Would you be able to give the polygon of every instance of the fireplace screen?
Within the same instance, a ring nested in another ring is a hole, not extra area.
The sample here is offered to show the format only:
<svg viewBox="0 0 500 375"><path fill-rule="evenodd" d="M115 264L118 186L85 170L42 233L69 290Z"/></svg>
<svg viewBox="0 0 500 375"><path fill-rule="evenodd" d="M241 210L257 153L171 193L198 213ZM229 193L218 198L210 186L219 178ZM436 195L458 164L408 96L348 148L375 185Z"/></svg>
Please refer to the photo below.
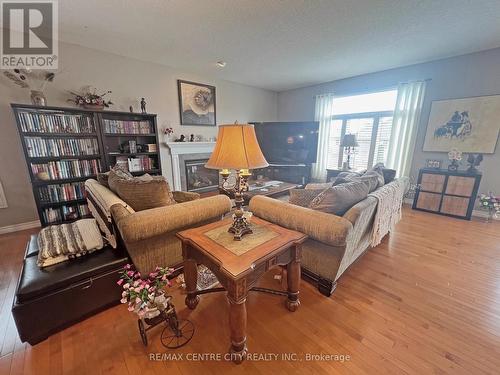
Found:
<svg viewBox="0 0 500 375"><path fill-rule="evenodd" d="M218 188L219 182L219 174L217 170L209 169L205 168L204 166L208 159L204 160L193 160L185 161L187 187L187 191L203 192L215 190Z"/></svg>

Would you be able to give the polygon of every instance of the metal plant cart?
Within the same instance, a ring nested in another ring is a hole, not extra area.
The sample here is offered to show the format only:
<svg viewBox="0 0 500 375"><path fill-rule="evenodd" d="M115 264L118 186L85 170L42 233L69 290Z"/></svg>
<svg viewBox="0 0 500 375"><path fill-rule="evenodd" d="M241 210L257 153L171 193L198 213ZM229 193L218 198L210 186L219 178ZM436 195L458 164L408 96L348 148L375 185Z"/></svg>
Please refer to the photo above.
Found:
<svg viewBox="0 0 500 375"><path fill-rule="evenodd" d="M142 318L138 319L138 325L139 331L143 344L147 347L148 341L147 332L160 324L165 323L165 326L161 334L161 341L163 346L170 349L177 349L187 344L193 337L195 329L194 325L191 321L178 318L175 307L171 301L172 297L167 295L167 305L165 309L159 312L160 314L152 318Z"/></svg>

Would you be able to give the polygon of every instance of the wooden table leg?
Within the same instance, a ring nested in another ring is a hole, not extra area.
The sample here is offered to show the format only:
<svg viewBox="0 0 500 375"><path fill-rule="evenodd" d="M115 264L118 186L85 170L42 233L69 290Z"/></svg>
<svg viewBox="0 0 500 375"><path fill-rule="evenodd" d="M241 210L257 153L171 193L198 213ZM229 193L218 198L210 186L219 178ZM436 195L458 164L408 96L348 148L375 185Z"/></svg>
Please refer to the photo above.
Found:
<svg viewBox="0 0 500 375"><path fill-rule="evenodd" d="M300 245L296 245L295 254L295 259L290 262L287 266L287 278L288 290L287 288L288 297L285 303L289 311L293 312L297 310L300 304L299 295L300 271Z"/></svg>
<svg viewBox="0 0 500 375"><path fill-rule="evenodd" d="M185 301L186 306L191 309L195 309L199 301L200 297L195 294L197 290L197 264L195 260L191 259L185 259L183 268L187 294Z"/></svg>
<svg viewBox="0 0 500 375"><path fill-rule="evenodd" d="M247 351L246 342L246 330L247 320L246 301L246 297L235 302L228 294L229 308L229 318L231 341L231 349L230 347L231 358L234 363L239 364L246 358Z"/></svg>

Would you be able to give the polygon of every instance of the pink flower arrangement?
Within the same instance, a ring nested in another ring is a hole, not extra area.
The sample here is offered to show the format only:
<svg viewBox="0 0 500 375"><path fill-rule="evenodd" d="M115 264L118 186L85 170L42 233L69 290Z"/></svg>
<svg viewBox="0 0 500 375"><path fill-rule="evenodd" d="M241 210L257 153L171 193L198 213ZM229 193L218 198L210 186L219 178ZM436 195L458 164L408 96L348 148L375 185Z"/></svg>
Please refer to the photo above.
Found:
<svg viewBox="0 0 500 375"><path fill-rule="evenodd" d="M169 298L164 295L164 290L165 286L172 286L168 277L174 270L170 268L164 268L158 267L145 278L128 263L120 273L120 277L117 282L123 289L121 303L128 304L128 310L137 313L140 318L152 318L160 314L160 311L165 308Z"/></svg>
<svg viewBox="0 0 500 375"><path fill-rule="evenodd" d="M164 129L164 134L168 135L172 135L173 133L174 132L172 127L168 127Z"/></svg>

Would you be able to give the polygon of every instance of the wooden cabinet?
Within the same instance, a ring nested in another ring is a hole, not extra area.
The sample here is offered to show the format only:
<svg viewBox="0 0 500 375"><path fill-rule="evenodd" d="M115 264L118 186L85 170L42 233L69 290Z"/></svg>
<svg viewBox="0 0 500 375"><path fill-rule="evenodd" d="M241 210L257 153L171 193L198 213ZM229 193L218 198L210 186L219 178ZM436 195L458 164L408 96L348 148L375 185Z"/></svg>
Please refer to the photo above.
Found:
<svg viewBox="0 0 500 375"><path fill-rule="evenodd" d="M413 204L414 209L470 220L476 199L482 174L481 173L471 174L464 171L454 171L430 169L421 169L419 173L417 193L416 193Z"/></svg>

